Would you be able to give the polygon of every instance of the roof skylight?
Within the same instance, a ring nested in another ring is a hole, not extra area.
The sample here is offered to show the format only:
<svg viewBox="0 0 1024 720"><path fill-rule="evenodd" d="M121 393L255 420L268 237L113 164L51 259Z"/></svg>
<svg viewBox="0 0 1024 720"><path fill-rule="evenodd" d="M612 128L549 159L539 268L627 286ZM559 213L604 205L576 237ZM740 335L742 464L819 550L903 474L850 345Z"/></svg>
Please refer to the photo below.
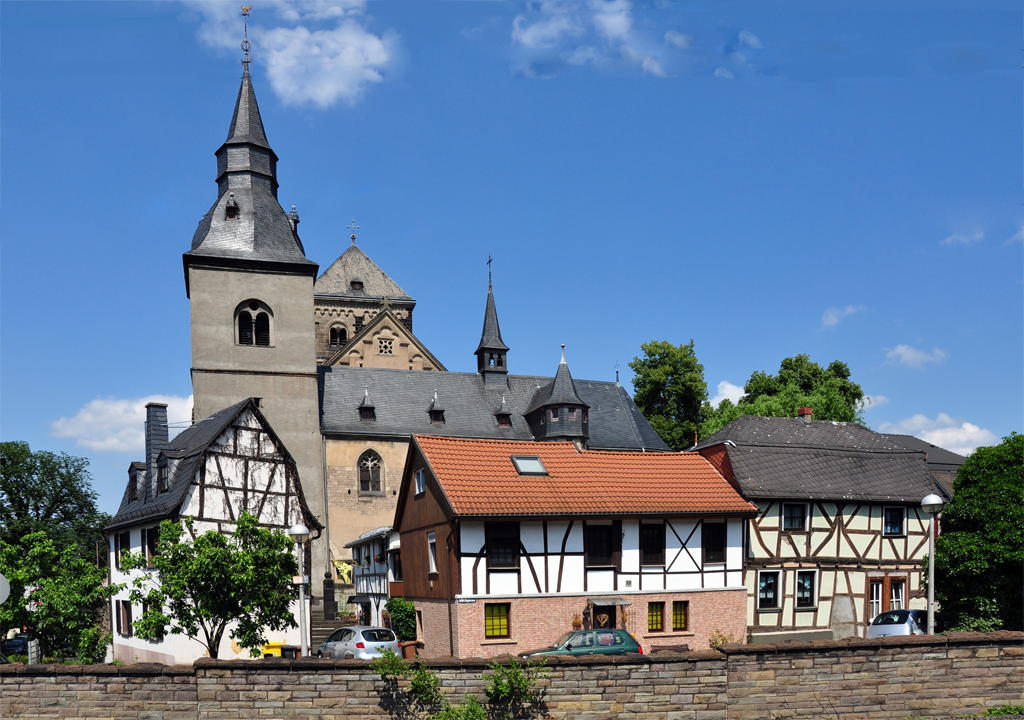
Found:
<svg viewBox="0 0 1024 720"><path fill-rule="evenodd" d="M517 471L521 475L548 475L547 471L541 460L538 456L511 456L511 459Z"/></svg>

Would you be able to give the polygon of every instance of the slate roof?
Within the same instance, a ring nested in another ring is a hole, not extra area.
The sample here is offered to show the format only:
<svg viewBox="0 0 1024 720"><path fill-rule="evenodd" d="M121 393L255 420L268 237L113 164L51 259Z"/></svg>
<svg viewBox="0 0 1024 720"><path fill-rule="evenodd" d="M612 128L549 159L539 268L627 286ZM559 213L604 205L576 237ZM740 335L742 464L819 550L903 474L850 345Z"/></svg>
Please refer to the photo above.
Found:
<svg viewBox="0 0 1024 720"><path fill-rule="evenodd" d="M581 405L588 406L577 395L572 377L564 357L564 348L563 355L553 382L541 388L535 395L524 414L528 414L541 407L548 405Z"/></svg>
<svg viewBox="0 0 1024 720"><path fill-rule="evenodd" d="M457 516L603 516L713 514L753 514L758 508L743 499L721 474L698 453L659 453L579 451L572 442L514 442L415 435L415 440ZM539 456L548 475L519 475L511 459L513 455Z"/></svg>
<svg viewBox="0 0 1024 720"><path fill-rule="evenodd" d="M927 463L930 470L956 473L959 467L965 463L967 458L963 456L932 444L922 439L908 435L889 434L888 437L911 450L927 453Z"/></svg>
<svg viewBox="0 0 1024 720"><path fill-rule="evenodd" d="M436 372L350 367L321 367L320 372L321 431L326 435L406 437L417 432L440 436L525 440L534 440L523 414L538 390L552 383L551 377L506 375L506 383L486 386L480 373ZM643 416L623 387L615 382L576 380L573 385L582 402L589 406L589 447L601 449L671 451ZM431 424L428 413L435 389L445 409L445 424ZM360 421L358 408L364 396L366 387L374 403L376 421ZM501 407L503 394L513 427L499 427L495 415Z"/></svg>
<svg viewBox="0 0 1024 720"><path fill-rule="evenodd" d="M215 258L228 261L269 262L299 266L311 274L316 274L317 264L305 257L303 246L289 219L276 197L276 156L270 148L263 127L249 73L246 64L227 139L218 151L218 198L200 222L194 235L190 251L184 254L185 261ZM238 206L237 218L227 218L227 206L233 200Z"/></svg>
<svg viewBox="0 0 1024 720"><path fill-rule="evenodd" d="M386 295L389 299L404 302L414 302L410 296L354 243L317 278L314 287L314 295L366 300L378 300ZM363 291L352 290L351 283L354 279L363 282Z"/></svg>
<svg viewBox="0 0 1024 720"><path fill-rule="evenodd" d="M481 339L476 352L477 354L483 350L493 350L508 351L509 349L504 343L501 337L499 324L497 316L492 287L489 286L485 311L485 315Z"/></svg>
<svg viewBox="0 0 1024 720"><path fill-rule="evenodd" d="M170 483L170 492L154 497L153 488L147 486L146 491L135 501L129 502L127 484L119 508L113 519L104 529L108 531L149 521L156 521L175 516L179 512L187 494L193 476L203 453L213 442L248 405L255 402L250 398L222 410L191 426L172 439L169 445L162 453L168 457L179 459ZM139 463L144 469L146 463Z"/></svg>
<svg viewBox="0 0 1024 720"><path fill-rule="evenodd" d="M797 418L772 418L741 416L720 431L698 443L694 449L701 451L724 443L734 476L746 498L790 498L876 502L919 503L923 497L940 487L929 471L923 455L859 424L815 421L806 424Z"/></svg>

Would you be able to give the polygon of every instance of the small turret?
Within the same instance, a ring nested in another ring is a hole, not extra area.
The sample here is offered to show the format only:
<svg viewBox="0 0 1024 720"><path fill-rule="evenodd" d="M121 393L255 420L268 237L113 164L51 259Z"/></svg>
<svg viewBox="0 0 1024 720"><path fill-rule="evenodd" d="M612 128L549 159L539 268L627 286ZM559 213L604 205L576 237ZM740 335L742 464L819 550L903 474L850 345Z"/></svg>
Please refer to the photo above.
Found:
<svg viewBox="0 0 1024 720"><path fill-rule="evenodd" d="M538 389L524 415L536 440L571 440L581 449L585 447L589 438L588 405L581 400L575 390L574 384L566 361L563 343L561 360L553 382Z"/></svg>
<svg viewBox="0 0 1024 720"><path fill-rule="evenodd" d="M478 370L482 375L486 385L507 385L507 353L509 349L502 341L493 294L493 289L489 281L488 294L481 340L475 353L478 359Z"/></svg>

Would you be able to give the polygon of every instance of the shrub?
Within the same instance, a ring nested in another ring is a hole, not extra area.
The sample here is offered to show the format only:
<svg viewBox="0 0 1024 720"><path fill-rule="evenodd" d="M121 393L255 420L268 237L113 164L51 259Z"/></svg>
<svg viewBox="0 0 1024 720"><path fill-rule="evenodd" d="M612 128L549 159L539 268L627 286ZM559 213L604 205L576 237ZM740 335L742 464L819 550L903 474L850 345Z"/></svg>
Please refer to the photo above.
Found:
<svg viewBox="0 0 1024 720"><path fill-rule="evenodd" d="M393 628L400 641L411 641L416 640L416 616L415 607L412 602L400 597L393 597L386 602L385 607L391 617Z"/></svg>
<svg viewBox="0 0 1024 720"><path fill-rule="evenodd" d="M103 632L98 626L83 630L80 634L77 649L78 660L83 664L95 664L104 662L106 655L106 649L112 640L112 634Z"/></svg>
<svg viewBox="0 0 1024 720"><path fill-rule="evenodd" d="M539 694L534 685L537 680L547 675L549 671L545 667L546 659L542 657L539 661L528 660L524 665L514 658L505 666L495 661L491 663L490 668L493 674L488 680L485 692L496 714L508 720L523 716L529 706L539 701Z"/></svg>
<svg viewBox="0 0 1024 720"><path fill-rule="evenodd" d="M407 676L411 669L409 663L390 648L387 648L381 651L381 656L372 660L370 664L371 669L379 674L382 679L397 678Z"/></svg>
<svg viewBox="0 0 1024 720"><path fill-rule="evenodd" d="M732 634L724 634L720 629L716 628L710 637L709 642L709 647L713 650L719 650L721 646L734 642L734 638Z"/></svg>

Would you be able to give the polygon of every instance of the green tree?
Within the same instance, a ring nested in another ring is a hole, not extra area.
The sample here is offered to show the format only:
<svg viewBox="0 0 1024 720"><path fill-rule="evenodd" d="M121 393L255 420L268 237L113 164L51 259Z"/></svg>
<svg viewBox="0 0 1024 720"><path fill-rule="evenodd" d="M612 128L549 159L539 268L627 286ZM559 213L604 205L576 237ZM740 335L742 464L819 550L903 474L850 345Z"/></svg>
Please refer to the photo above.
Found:
<svg viewBox="0 0 1024 720"><path fill-rule="evenodd" d="M700 431L701 437L707 437L742 415L770 417L794 417L800 407L813 407L815 419L848 422L863 422L861 411L866 396L860 386L850 380L851 372L847 364L837 360L830 363L826 369L811 361L808 355L801 354L783 360L777 376L758 371L754 372L744 387L744 394L736 405L727 399L714 409L708 402L701 413L705 419Z"/></svg>
<svg viewBox="0 0 1024 720"><path fill-rule="evenodd" d="M103 538L102 529L110 520L110 516L98 510L88 468L89 459L44 451L32 452L27 442L14 441L0 443L0 540L16 545L26 536L41 531L45 532L61 545L73 542L77 544L83 557L93 557L95 543Z"/></svg>
<svg viewBox="0 0 1024 720"><path fill-rule="evenodd" d="M57 651L63 642L69 642L72 648L78 648L83 637L96 628L97 620L112 596L124 586L105 585L106 571L94 562L81 558L76 543L62 544L44 532L35 532L23 538L19 544L11 544L0 540L0 571L11 581L11 597L0 606L0 633L6 634L11 628L28 627L33 635L39 638L45 652Z"/></svg>
<svg viewBox="0 0 1024 720"><path fill-rule="evenodd" d="M290 606L299 591L290 581L297 572L297 563L292 551L293 543L283 532L259 527L255 516L243 511L231 536L211 530L188 542L186 530L191 534L194 518L188 517L182 522L165 521L161 524L152 573L144 572L134 580L130 596L133 603L144 604L145 612L133 625L136 634L145 639L158 640L167 632L186 635L204 644L212 658L217 658L222 638L229 624L236 623L229 636L256 658L266 641L265 630L279 631L296 625ZM145 556L125 552L121 568L140 569L148 565Z"/></svg>
<svg viewBox="0 0 1024 720"><path fill-rule="evenodd" d="M628 364L633 371L634 402L665 442L674 450L683 450L693 445L696 435L705 421L705 412L710 409L707 399L707 387L704 377L704 369L697 359L692 338L690 343L678 346L664 341L652 341L641 346L642 354Z"/></svg>
<svg viewBox="0 0 1024 720"><path fill-rule="evenodd" d="M936 543L936 598L940 605L935 625L944 630L959 631L1024 630L1024 435L1013 433L996 446L978 448L959 469L954 484L954 498L941 513L941 532Z"/></svg>

